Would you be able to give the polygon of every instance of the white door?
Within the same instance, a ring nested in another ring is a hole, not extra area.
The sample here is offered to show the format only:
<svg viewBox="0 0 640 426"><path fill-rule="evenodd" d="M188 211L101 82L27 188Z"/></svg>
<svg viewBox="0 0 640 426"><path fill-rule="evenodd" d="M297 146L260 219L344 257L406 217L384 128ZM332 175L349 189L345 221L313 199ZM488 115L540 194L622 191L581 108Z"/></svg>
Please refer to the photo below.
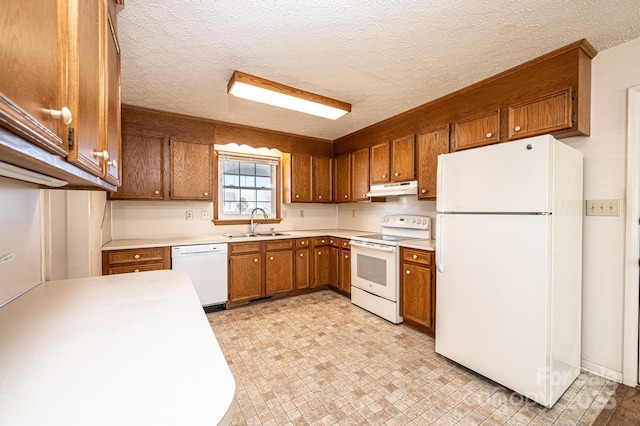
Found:
<svg viewBox="0 0 640 426"><path fill-rule="evenodd" d="M550 167L552 152L551 145L554 140L550 135L537 137L445 154L439 156L437 184L437 211L442 212L551 212L551 185L552 174Z"/></svg>
<svg viewBox="0 0 640 426"><path fill-rule="evenodd" d="M550 256L548 240L551 218L547 215L488 215L447 214L438 216L436 311L435 351L505 386L546 405L548 388L545 384L544 368L548 365L549 338L547 329Z"/></svg>

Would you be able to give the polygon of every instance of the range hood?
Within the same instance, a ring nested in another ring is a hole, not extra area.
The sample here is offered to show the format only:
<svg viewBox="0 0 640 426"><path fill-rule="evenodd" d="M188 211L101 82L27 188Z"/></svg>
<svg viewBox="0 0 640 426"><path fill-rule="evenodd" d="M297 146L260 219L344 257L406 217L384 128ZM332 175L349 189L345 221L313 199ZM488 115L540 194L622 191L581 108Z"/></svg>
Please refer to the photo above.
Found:
<svg viewBox="0 0 640 426"><path fill-rule="evenodd" d="M68 182L25 169L6 163L0 161L0 176L28 182L51 187L61 187L67 185Z"/></svg>
<svg viewBox="0 0 640 426"><path fill-rule="evenodd" d="M371 185L370 191L365 195L368 197L384 197L389 196L412 195L416 195L418 186L416 181L409 181L405 182L382 184Z"/></svg>

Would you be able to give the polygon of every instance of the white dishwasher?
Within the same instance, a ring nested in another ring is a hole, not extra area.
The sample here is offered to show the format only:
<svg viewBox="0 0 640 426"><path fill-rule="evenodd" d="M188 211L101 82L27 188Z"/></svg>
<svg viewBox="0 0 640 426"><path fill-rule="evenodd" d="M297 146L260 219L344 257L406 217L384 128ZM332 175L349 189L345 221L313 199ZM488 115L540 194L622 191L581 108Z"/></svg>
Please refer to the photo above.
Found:
<svg viewBox="0 0 640 426"><path fill-rule="evenodd" d="M207 311L226 309L226 305L228 293L227 280L227 255L228 247L227 243L217 243L213 244L202 244L175 246L171 247L171 255L172 263L171 270L182 270L188 273L203 307Z"/></svg>

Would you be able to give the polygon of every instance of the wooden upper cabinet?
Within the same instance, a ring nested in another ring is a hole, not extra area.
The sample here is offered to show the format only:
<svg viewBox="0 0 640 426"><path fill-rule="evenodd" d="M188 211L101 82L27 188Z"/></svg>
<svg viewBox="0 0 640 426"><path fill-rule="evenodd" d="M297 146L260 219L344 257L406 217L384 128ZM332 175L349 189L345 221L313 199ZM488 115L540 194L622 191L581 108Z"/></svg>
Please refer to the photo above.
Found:
<svg viewBox="0 0 640 426"><path fill-rule="evenodd" d="M371 147L370 165L371 181L372 184L381 184L390 182L390 147L388 142L383 144L377 145Z"/></svg>
<svg viewBox="0 0 640 426"><path fill-rule="evenodd" d="M187 141L171 139L170 144L171 157L170 164L170 198L177 200L213 200L212 190L213 186L213 145L207 142Z"/></svg>
<svg viewBox="0 0 640 426"><path fill-rule="evenodd" d="M67 126L62 118L54 119L49 111L65 108L71 113L68 92L67 77L69 64L67 56L67 2L52 0L22 0L3 2L0 18L0 62L2 66L2 78L0 78L0 124L28 140L49 151L63 156L67 154Z"/></svg>
<svg viewBox="0 0 640 426"><path fill-rule="evenodd" d="M572 113L572 104L573 92L571 88L568 89L514 105L508 106L508 134L509 140L518 139L566 129L571 129L575 119Z"/></svg>
<svg viewBox="0 0 640 426"><path fill-rule="evenodd" d="M398 182L407 181L415 179L415 139L413 134L393 141L391 143L391 157L390 178L392 182Z"/></svg>
<svg viewBox="0 0 640 426"><path fill-rule="evenodd" d="M102 132L102 136L105 140L103 144L109 153L110 157L105 166L106 170L105 180L117 186L120 185L122 177L121 132L121 116L120 75L120 49L116 33L115 24L115 20L111 18L111 13L107 12L107 24L105 29L106 45L106 64L105 81L106 85L105 90L106 94L105 105L105 127L106 131Z"/></svg>
<svg viewBox="0 0 640 426"><path fill-rule="evenodd" d="M483 115L460 121L454 123L452 143L452 151L455 151L487 145L499 142L500 138L500 111L496 110L488 114Z"/></svg>
<svg viewBox="0 0 640 426"><path fill-rule="evenodd" d="M166 194L165 180L164 175L166 142L163 138L132 135L123 134L122 153L122 184L117 192L109 194L111 199L164 199Z"/></svg>
<svg viewBox="0 0 640 426"><path fill-rule="evenodd" d="M418 168L417 172L418 190L418 199L435 199L436 195L436 185L437 175L438 155L449 152L449 125L417 136L417 157Z"/></svg>
<svg viewBox="0 0 640 426"><path fill-rule="evenodd" d="M313 202L328 203L333 201L332 193L333 183L333 174L332 170L333 162L332 158L318 157L313 157L312 162L313 176L312 183Z"/></svg>
<svg viewBox="0 0 640 426"><path fill-rule="evenodd" d="M370 180L369 167L370 163L369 158L369 149L365 148L352 153L351 156L352 160L351 177L351 183L352 187L351 194L351 201L360 201L369 200L366 195L370 188L369 184Z"/></svg>
<svg viewBox="0 0 640 426"><path fill-rule="evenodd" d="M335 179L335 202L351 202L351 154L345 154L335 159L334 175Z"/></svg>
<svg viewBox="0 0 640 426"><path fill-rule="evenodd" d="M292 201L297 202L312 202L312 175L311 156L309 155L291 154L291 170L292 192L293 197Z"/></svg>

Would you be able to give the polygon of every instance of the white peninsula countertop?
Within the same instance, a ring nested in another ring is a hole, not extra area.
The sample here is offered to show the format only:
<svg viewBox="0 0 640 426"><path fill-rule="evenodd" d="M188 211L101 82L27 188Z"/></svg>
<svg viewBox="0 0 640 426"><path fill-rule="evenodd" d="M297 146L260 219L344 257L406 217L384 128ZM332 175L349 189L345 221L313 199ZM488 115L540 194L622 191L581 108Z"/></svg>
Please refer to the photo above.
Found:
<svg viewBox="0 0 640 426"><path fill-rule="evenodd" d="M187 274L180 271L156 271L150 272L45 282L0 308L0 425L230 425L235 391L235 382Z"/></svg>

